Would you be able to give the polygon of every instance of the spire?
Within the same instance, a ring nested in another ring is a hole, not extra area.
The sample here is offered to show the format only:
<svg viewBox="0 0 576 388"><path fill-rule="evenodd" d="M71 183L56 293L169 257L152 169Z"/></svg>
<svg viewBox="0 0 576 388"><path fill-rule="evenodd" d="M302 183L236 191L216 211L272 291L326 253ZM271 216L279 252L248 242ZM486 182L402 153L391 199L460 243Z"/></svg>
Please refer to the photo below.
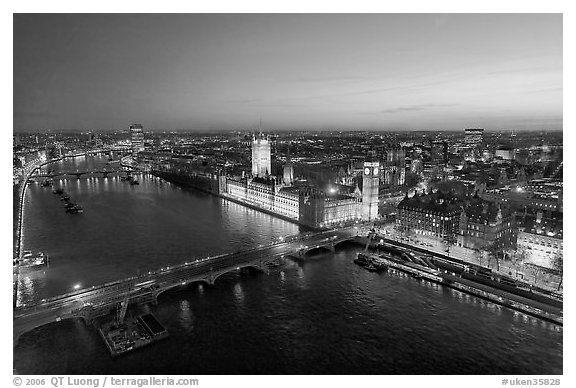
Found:
<svg viewBox="0 0 576 388"><path fill-rule="evenodd" d="M259 131L258 129L260 137L262 137L263 133L262 119L260 117L259 124Z"/></svg>

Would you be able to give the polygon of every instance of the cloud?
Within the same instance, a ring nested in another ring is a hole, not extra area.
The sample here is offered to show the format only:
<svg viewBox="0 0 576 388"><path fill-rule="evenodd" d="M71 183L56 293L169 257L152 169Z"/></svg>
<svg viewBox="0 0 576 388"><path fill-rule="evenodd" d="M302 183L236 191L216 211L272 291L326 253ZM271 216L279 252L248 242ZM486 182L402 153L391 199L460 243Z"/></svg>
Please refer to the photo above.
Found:
<svg viewBox="0 0 576 388"><path fill-rule="evenodd" d="M374 78L370 77L354 75L340 75L342 76L320 77L303 77L297 78L293 80L289 80L289 82L308 83L327 83L332 82L349 81L370 80Z"/></svg>
<svg viewBox="0 0 576 388"><path fill-rule="evenodd" d="M234 99L232 100L227 100L224 102L235 104L249 104L259 101L256 99Z"/></svg>
<svg viewBox="0 0 576 388"><path fill-rule="evenodd" d="M403 106L395 108L381 110L380 112L387 114L394 114L402 112L407 112L420 111L425 110L429 108L434 108L451 107L459 105L457 104L420 104L418 105L413 105Z"/></svg>
<svg viewBox="0 0 576 388"><path fill-rule="evenodd" d="M558 92L562 93L563 92L563 88L561 87L553 87L549 88L536 89L528 91L524 92L526 93L543 93L554 92Z"/></svg>

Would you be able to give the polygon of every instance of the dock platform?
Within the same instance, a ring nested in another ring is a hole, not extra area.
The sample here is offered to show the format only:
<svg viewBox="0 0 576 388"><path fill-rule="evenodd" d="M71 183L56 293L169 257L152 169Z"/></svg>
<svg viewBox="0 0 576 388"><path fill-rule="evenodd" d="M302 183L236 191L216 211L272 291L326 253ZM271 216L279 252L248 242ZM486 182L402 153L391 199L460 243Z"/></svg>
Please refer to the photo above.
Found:
<svg viewBox="0 0 576 388"><path fill-rule="evenodd" d="M168 332L160 322L151 313L138 316L136 319L131 318L120 324L113 321L102 324L99 329L100 334L112 356L115 357L148 345L168 336Z"/></svg>

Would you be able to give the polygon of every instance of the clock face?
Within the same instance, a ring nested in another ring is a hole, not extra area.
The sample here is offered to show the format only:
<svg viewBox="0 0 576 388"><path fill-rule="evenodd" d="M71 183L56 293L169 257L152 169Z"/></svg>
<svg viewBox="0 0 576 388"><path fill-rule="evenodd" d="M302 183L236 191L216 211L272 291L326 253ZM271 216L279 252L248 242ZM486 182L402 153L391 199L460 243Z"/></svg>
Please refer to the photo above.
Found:
<svg viewBox="0 0 576 388"><path fill-rule="evenodd" d="M367 176L368 174L369 176L370 170L369 168L365 168L364 171L364 172Z"/></svg>
<svg viewBox="0 0 576 388"><path fill-rule="evenodd" d="M379 169L378 168L374 168L373 173L374 175L378 175Z"/></svg>

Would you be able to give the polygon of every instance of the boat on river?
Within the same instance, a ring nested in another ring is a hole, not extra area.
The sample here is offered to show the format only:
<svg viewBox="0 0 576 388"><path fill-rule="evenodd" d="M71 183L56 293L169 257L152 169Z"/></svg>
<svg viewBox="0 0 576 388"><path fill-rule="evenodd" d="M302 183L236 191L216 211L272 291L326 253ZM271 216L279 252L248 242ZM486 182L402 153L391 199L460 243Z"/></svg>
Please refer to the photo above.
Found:
<svg viewBox="0 0 576 388"><path fill-rule="evenodd" d="M17 265L20 270L27 270L36 269L47 265L49 261L49 257L45 253L41 252L34 253L30 251L24 251L22 257L16 260L14 264Z"/></svg>

